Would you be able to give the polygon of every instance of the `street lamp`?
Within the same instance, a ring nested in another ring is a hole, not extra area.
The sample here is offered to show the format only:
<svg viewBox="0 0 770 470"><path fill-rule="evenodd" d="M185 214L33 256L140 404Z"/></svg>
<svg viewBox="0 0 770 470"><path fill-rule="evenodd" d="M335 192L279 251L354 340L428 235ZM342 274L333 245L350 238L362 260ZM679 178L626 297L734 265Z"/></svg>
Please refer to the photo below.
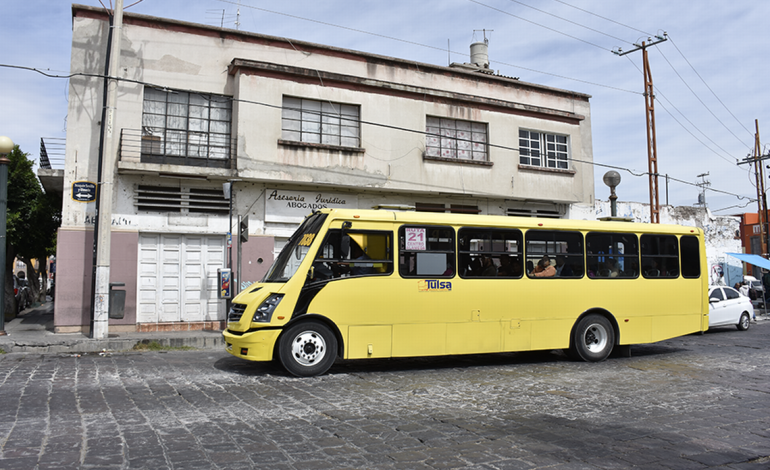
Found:
<svg viewBox="0 0 770 470"><path fill-rule="evenodd" d="M620 174L616 171L612 170L604 174L603 178L603 182L611 189L611 194L609 198L611 205L611 217L617 217L617 207L616 203L617 199L617 196L615 192L615 188L620 184L621 178Z"/></svg>
<svg viewBox="0 0 770 470"><path fill-rule="evenodd" d="M0 136L0 336L4 336L7 334L4 327L5 319L5 267L6 263L7 199L8 173L8 165L10 162L6 155L14 150L14 144L11 139L5 136Z"/></svg>

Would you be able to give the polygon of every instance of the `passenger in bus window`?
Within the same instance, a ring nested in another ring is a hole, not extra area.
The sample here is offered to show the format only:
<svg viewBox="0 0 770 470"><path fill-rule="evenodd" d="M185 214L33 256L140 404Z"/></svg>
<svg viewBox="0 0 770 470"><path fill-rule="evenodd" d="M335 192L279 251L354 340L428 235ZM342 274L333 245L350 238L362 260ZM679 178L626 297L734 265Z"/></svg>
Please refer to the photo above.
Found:
<svg viewBox="0 0 770 470"><path fill-rule="evenodd" d="M566 260L564 256L557 255L555 259L556 259L556 276L561 277L568 277L573 276L573 272L571 267L566 264Z"/></svg>
<svg viewBox="0 0 770 470"><path fill-rule="evenodd" d="M509 254L504 254L500 256L500 266L497 273L498 276L509 277L513 276L513 266Z"/></svg>
<svg viewBox="0 0 770 470"><path fill-rule="evenodd" d="M492 258L488 256L482 256L482 267L481 276L486 277L492 277L497 276L497 269Z"/></svg>
<svg viewBox="0 0 770 470"><path fill-rule="evenodd" d="M538 266L535 268L534 277L554 277L556 274L556 268L550 264L550 258L545 254L538 263Z"/></svg>

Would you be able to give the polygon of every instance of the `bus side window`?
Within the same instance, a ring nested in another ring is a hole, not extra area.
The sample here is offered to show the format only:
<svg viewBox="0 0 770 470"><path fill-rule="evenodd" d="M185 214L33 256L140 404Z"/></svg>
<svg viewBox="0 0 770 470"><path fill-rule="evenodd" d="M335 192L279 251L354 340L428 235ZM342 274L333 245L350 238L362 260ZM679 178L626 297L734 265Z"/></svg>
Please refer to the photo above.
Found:
<svg viewBox="0 0 770 470"><path fill-rule="evenodd" d="M641 236L641 269L642 273L645 278L675 278L679 276L679 255L678 242L676 236L672 235L648 235L646 234Z"/></svg>
<svg viewBox="0 0 770 470"><path fill-rule="evenodd" d="M402 277L442 277L449 278L455 275L455 243L454 230L449 227L421 226L402 226L399 230L399 272Z"/></svg>
<svg viewBox="0 0 770 470"><path fill-rule="evenodd" d="M580 232L535 230L529 230L525 233L526 267L528 277L535 278L547 277L552 278L579 278L583 277L585 263L583 255L583 237Z"/></svg>
<svg viewBox="0 0 770 470"><path fill-rule="evenodd" d="M639 274L639 252L637 235L628 233L614 233L592 232L586 235L586 258L589 278L636 278Z"/></svg>
<svg viewBox="0 0 770 470"><path fill-rule="evenodd" d="M687 235L689 236L682 236L680 240L681 248L681 268L682 276L686 278L700 278L700 244L697 237Z"/></svg>
<svg viewBox="0 0 770 470"><path fill-rule="evenodd" d="M484 228L461 228L458 233L458 243L459 257L458 272L462 278L489 278L493 277L520 278L523 272L522 265L522 235L519 230Z"/></svg>
<svg viewBox="0 0 770 470"><path fill-rule="evenodd" d="M343 277L360 276L379 274L391 274L393 269L392 242L392 233L388 232L370 231L330 230L313 264L314 280L319 281Z"/></svg>

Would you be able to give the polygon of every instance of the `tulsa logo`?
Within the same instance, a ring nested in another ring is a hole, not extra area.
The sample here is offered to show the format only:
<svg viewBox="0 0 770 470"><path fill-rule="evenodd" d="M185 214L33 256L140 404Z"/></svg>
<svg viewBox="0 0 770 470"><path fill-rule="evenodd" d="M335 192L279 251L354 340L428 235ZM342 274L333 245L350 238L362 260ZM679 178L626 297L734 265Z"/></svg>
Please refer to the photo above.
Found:
<svg viewBox="0 0 770 470"><path fill-rule="evenodd" d="M452 290L452 283L448 281L430 280L426 280L422 281L418 281L418 292L434 292L443 291L447 292Z"/></svg>

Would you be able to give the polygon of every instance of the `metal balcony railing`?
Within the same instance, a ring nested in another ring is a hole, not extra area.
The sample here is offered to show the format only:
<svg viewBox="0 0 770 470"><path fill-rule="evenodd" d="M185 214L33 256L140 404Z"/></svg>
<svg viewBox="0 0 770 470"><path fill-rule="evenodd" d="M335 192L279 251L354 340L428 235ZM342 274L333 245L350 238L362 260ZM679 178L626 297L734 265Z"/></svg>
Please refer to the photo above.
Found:
<svg viewBox="0 0 770 470"><path fill-rule="evenodd" d="M119 160L124 161L134 161L143 163L164 164L227 169L232 168L237 147L236 139L224 134L209 133L171 129L154 128L150 129L125 129L121 130L119 150Z"/></svg>
<svg viewBox="0 0 770 470"><path fill-rule="evenodd" d="M65 147L66 139L64 138L42 137L40 145L40 168L51 170L52 169L64 169L65 165Z"/></svg>

